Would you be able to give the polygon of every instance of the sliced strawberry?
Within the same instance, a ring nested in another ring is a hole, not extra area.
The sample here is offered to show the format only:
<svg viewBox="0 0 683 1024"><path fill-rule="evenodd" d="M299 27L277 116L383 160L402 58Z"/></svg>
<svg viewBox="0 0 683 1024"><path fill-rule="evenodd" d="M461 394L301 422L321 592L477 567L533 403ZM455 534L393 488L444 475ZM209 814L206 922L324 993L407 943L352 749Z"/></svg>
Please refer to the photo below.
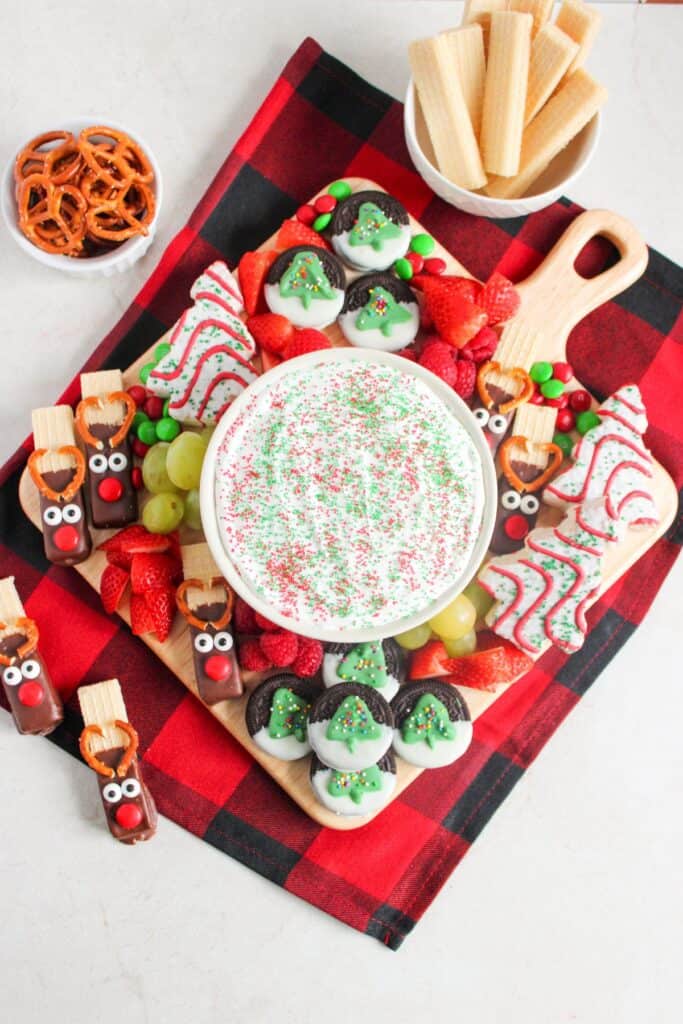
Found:
<svg viewBox="0 0 683 1024"><path fill-rule="evenodd" d="M461 279L444 283L438 278L434 278L436 287L430 289L426 296L427 307L433 320L435 327L442 339L457 348L462 347L486 325L487 313L461 294Z"/></svg>
<svg viewBox="0 0 683 1024"><path fill-rule="evenodd" d="M410 664L409 678L413 680L441 676L448 674L448 670L444 668L444 662L448 660L448 654L442 640L428 641L422 648L413 652Z"/></svg>
<svg viewBox="0 0 683 1024"><path fill-rule="evenodd" d="M170 589L178 570L178 565L173 559L164 554L150 553L133 555L130 578L133 594L143 594L150 590L161 588Z"/></svg>
<svg viewBox="0 0 683 1024"><path fill-rule="evenodd" d="M264 251L246 252L240 260L238 269L240 286L243 296L246 310L251 315L256 314L263 285L268 271L278 254L276 249Z"/></svg>
<svg viewBox="0 0 683 1024"><path fill-rule="evenodd" d="M436 294L445 288L452 294L458 294L474 304L478 304L478 300L482 287L477 281L471 278L454 275L443 275L436 277L429 275L420 274L415 276L410 280L411 287L415 287L422 291L426 298Z"/></svg>
<svg viewBox="0 0 683 1024"><path fill-rule="evenodd" d="M533 662L527 654L521 650L512 642L496 634L491 630L486 629L477 632L477 650L481 651L493 648L504 648L506 652L508 665L515 678L519 675L529 670Z"/></svg>
<svg viewBox="0 0 683 1024"><path fill-rule="evenodd" d="M294 327L287 317L272 313L250 316L248 324L249 330L258 344L262 349L274 354L280 354L294 335Z"/></svg>
<svg viewBox="0 0 683 1024"><path fill-rule="evenodd" d="M276 247L281 250L300 245L313 245L318 247L329 248L327 241L311 227L298 220L285 220L278 233L276 241Z"/></svg>
<svg viewBox="0 0 683 1024"><path fill-rule="evenodd" d="M120 550L123 554L133 556L143 554L149 554L154 553L161 554L170 552L173 546L173 541L170 535L165 535L150 533L145 530L145 535L138 535L124 538Z"/></svg>
<svg viewBox="0 0 683 1024"><path fill-rule="evenodd" d="M107 553L121 550L125 539L128 538L146 536L148 532L144 526L140 524L135 524L125 528L114 534L98 546L98 550L104 551Z"/></svg>
<svg viewBox="0 0 683 1024"><path fill-rule="evenodd" d="M154 623L152 617L145 600L144 596L133 594L130 601L130 617L132 634L140 636L154 631Z"/></svg>
<svg viewBox="0 0 683 1024"><path fill-rule="evenodd" d="M280 365L283 360L278 356L271 353L264 349L260 354L262 370L263 373Z"/></svg>
<svg viewBox="0 0 683 1024"><path fill-rule="evenodd" d="M147 591L144 595L144 600L152 620L154 630L160 642L164 642L168 637L172 624L176 608L174 591L170 588L159 588Z"/></svg>
<svg viewBox="0 0 683 1024"><path fill-rule="evenodd" d="M463 657L447 660L444 666L447 671L444 681L460 686L484 690L492 690L498 684L511 682L534 664L531 658L519 651L512 652L509 646L501 644Z"/></svg>
<svg viewBox="0 0 683 1024"><path fill-rule="evenodd" d="M519 309L520 297L512 282L500 273L494 272L483 287L478 303L486 312L490 325L504 322L512 318Z"/></svg>
<svg viewBox="0 0 683 1024"><path fill-rule="evenodd" d="M115 612L121 602L129 580L129 572L113 564L108 564L104 570L100 582L100 594L104 610L109 614Z"/></svg>
<svg viewBox="0 0 683 1024"><path fill-rule="evenodd" d="M116 549L106 550L106 557L109 564L116 566L129 572L131 565L133 556L127 552Z"/></svg>

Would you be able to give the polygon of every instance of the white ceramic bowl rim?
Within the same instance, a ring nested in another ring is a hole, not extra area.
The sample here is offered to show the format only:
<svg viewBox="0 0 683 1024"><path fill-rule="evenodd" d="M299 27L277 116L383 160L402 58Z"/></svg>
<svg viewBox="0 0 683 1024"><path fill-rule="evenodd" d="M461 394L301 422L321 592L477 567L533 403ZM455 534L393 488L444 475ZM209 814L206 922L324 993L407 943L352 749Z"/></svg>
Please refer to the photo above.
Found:
<svg viewBox="0 0 683 1024"><path fill-rule="evenodd" d="M155 215L149 227L148 234L136 236L125 241L112 251L84 259L77 259L64 255L47 253L31 243L18 228L14 185L14 165L17 154L27 142L50 129L42 128L26 134L25 139L12 148L12 154L3 174L0 201L5 222L14 239L21 248L39 262L74 275L89 275L96 271L103 272L114 269L120 264L131 265L146 252L155 233L163 200L163 189L161 173L156 157L148 144L138 132L108 117L91 115L68 118L60 122L59 130L71 131L76 136L85 128L92 126L108 127L126 133L139 144L146 154L154 171L153 187L155 198Z"/></svg>
<svg viewBox="0 0 683 1024"><path fill-rule="evenodd" d="M455 392L428 370L395 354L369 349L339 347L296 357L269 371L252 384L233 402L216 427L204 459L200 487L200 506L202 523L207 543L222 574L238 594L258 612L277 624L300 634L331 642L359 643L382 639L411 629L437 614L459 594L474 576L486 554L495 523L497 484L493 460L483 433L469 408ZM256 389L263 390L293 371L326 363L359 359L392 367L423 381L442 402L467 432L481 460L483 487L482 519L479 535L464 569L446 590L423 611L376 627L343 630L322 627L312 623L300 623L284 616L254 593L238 572L222 543L215 503L215 475L218 450L228 430Z"/></svg>

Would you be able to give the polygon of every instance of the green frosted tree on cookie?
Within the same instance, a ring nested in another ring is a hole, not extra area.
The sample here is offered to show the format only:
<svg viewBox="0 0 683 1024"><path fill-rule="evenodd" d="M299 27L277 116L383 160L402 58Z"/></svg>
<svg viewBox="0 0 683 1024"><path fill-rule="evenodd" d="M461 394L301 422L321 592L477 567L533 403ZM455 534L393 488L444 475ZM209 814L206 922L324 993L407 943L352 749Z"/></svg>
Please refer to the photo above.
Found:
<svg viewBox="0 0 683 1024"><path fill-rule="evenodd" d="M385 241L391 240L401 236L401 228L387 217L385 213L373 202L364 202L359 207L357 219L349 234L349 244L353 246L369 245L376 251L380 251Z"/></svg>
<svg viewBox="0 0 683 1024"><path fill-rule="evenodd" d="M384 687L387 682L386 664L382 644L377 642L359 644L351 649L337 667L337 676L345 682L354 682L378 688Z"/></svg>
<svg viewBox="0 0 683 1024"><path fill-rule="evenodd" d="M296 254L289 266L282 276L279 287L281 296L285 298L298 298L307 310L313 301L319 299L334 299L336 294L334 289L327 277L321 259L313 252L303 251Z"/></svg>
<svg viewBox="0 0 683 1024"><path fill-rule="evenodd" d="M268 724L268 733L271 738L278 739L293 736L300 742L305 742L307 735L307 717L310 705L302 698L285 687L280 687L275 692L272 699L271 712Z"/></svg>
<svg viewBox="0 0 683 1024"><path fill-rule="evenodd" d="M398 303L392 294L380 285L369 289L369 300L359 313L356 319L356 327L360 330L378 329L385 336L390 336L393 326L411 319L411 314L408 310Z"/></svg>
<svg viewBox="0 0 683 1024"><path fill-rule="evenodd" d="M381 737L381 730L365 702L359 696L351 695L344 699L330 720L326 732L326 737L331 740L335 740L345 743L350 752L354 753L359 742L377 739Z"/></svg>
<svg viewBox="0 0 683 1024"><path fill-rule="evenodd" d="M430 693L425 693L419 699L410 715L406 717L401 728L402 739L409 744L426 742L430 749L434 748L439 741L455 739L456 731L454 726L443 703Z"/></svg>
<svg viewBox="0 0 683 1024"><path fill-rule="evenodd" d="M382 786L381 773L377 765L373 765L368 768L358 772L338 771L332 771L327 788L331 796L336 797L348 796L355 804L359 805L366 793L380 791Z"/></svg>

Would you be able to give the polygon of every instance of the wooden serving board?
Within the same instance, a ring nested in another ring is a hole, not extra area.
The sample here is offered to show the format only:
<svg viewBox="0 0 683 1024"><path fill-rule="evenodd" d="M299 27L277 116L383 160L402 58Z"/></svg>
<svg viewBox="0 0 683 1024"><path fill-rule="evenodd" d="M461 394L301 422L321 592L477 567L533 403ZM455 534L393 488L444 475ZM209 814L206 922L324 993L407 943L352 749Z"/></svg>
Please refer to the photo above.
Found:
<svg viewBox="0 0 683 1024"><path fill-rule="evenodd" d="M520 312L503 332L495 357L503 365L529 367L534 360L565 361L566 340L572 328L587 314L622 291L640 277L647 263L647 248L630 223L608 211L586 211L573 222L538 269L518 287L521 298ZM309 784L309 757L292 763L275 759L253 744L245 725L246 696L206 707L282 787L309 816L326 827L343 830L355 829L367 823L374 816L348 818L337 816L318 803ZM663 535L674 518L678 501L674 483L662 467L655 462L652 486L661 522L655 527L629 531L625 539L611 548L605 558L602 593ZM189 633L185 620L177 616L168 640L161 645L152 635L143 640L197 698ZM621 258L614 266L590 280L579 277L573 266L584 245L598 234L606 237L616 246ZM462 687L473 720L483 713L511 684L500 684L492 693ZM26 470L20 481L19 496L23 510L39 530L41 524L37 491ZM104 554L95 550L89 559L74 568L97 590L106 562ZM423 771L397 758L397 782L394 799ZM126 387L139 382L139 370L151 357L154 345L123 373ZM433 255L444 258L448 273L472 276L437 242ZM537 525L553 525L560 520L562 512L542 504ZM354 191L382 187L367 179L346 179ZM334 344L347 345L336 323L325 330ZM246 688L251 690L263 676L244 672ZM114 531L92 531L94 548ZM119 612L125 621L130 622L127 598ZM414 218L410 218L414 234L426 230ZM181 539L193 542L201 537L196 532ZM274 236L260 247L266 249L273 245ZM349 281L358 274L347 271ZM458 771L458 761L451 770Z"/></svg>

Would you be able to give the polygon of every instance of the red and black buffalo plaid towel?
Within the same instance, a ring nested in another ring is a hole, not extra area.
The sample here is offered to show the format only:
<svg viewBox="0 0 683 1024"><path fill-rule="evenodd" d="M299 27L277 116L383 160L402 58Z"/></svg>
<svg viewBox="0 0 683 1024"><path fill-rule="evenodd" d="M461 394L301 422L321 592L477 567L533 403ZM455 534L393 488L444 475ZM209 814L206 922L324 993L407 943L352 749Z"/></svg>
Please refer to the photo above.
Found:
<svg viewBox="0 0 683 1024"><path fill-rule="evenodd" d="M5 465L1 479L0 576L14 574L29 614L44 625L42 651L67 701L67 721L51 739L76 756L80 723L74 692L78 685L114 676L121 678L129 713L140 732L146 775L162 813L277 884L395 949L414 926L489 819L558 726L641 621L678 553L680 534L663 539L589 612L590 633L582 650L570 658L552 649L476 723L474 742L456 767L425 773L369 826L342 834L319 826L302 813L120 620L102 613L96 595L75 571L49 566L43 555L40 535L19 510L16 487L30 447L25 446ZM410 211L478 277L487 277L496 267L518 281L533 269L580 209L566 198L527 219L488 221L463 214L436 199L413 169L403 143L402 105L367 83L308 38L290 60L256 116L232 150L188 223L171 243L133 305L93 355L86 369L126 367L165 331L184 308L192 281L211 260L224 257L230 264L268 237L296 207L329 181L349 174L371 177L403 201ZM568 354L580 380L601 399L624 382L638 382L650 416L649 446L679 484L683 483L683 424L680 413L683 271L652 250L647 271L639 283L581 323L571 338ZM586 266L605 256L596 245L585 257ZM79 398L76 381L65 392L69 402Z"/></svg>

